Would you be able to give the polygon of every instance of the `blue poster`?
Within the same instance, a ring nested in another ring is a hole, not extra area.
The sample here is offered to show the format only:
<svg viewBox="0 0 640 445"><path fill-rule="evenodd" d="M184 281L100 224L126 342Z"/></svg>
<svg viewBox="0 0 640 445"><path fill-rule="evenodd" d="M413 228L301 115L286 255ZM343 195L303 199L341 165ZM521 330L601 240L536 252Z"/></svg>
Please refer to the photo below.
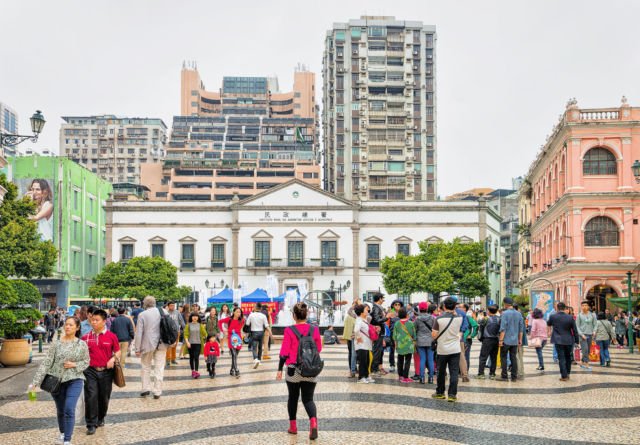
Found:
<svg viewBox="0 0 640 445"><path fill-rule="evenodd" d="M546 318L547 320L549 316L554 308L554 291L547 290L543 291L535 291L531 291L532 300L532 304L531 309L533 310L537 308L543 312L545 320Z"/></svg>

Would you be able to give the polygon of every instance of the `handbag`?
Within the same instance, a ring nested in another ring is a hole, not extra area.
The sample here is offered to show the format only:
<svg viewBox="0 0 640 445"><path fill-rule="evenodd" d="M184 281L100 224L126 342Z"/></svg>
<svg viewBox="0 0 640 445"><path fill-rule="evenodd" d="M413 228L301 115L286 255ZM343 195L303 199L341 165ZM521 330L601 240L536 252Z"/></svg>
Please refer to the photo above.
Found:
<svg viewBox="0 0 640 445"><path fill-rule="evenodd" d="M370 340L374 341L378 340L379 336L378 331L376 330L374 325L369 324L368 332Z"/></svg>
<svg viewBox="0 0 640 445"><path fill-rule="evenodd" d="M542 347L542 339L539 337L532 337L529 342L528 347L531 348L537 349Z"/></svg>
<svg viewBox="0 0 640 445"><path fill-rule="evenodd" d="M432 342L431 346L431 350L435 352L436 350L437 352L437 341L444 333L450 326L452 322L455 317L451 317L449 322L445 328L444 328Z"/></svg>
<svg viewBox="0 0 640 445"><path fill-rule="evenodd" d="M50 374L46 374L40 386L41 389L54 395L58 393L60 389L61 383L61 378L54 376Z"/></svg>
<svg viewBox="0 0 640 445"><path fill-rule="evenodd" d="M40 386L41 389L54 395L58 393L62 382L61 377L57 377L51 374L46 374ZM54 347L55 347L54 352L54 357L51 363L55 363L57 353L58 343L56 343ZM64 368L63 371L64 374Z"/></svg>
<svg viewBox="0 0 640 445"><path fill-rule="evenodd" d="M113 380L114 384L120 388L125 387L126 383L124 373L122 366L120 362L117 358L115 358L114 367L114 376Z"/></svg>

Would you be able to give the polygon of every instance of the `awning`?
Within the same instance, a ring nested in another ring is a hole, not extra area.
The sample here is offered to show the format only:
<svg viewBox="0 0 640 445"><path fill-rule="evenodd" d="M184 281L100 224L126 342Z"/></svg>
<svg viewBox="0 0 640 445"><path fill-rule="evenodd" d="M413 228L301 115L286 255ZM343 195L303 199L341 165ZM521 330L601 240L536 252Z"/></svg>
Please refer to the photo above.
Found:
<svg viewBox="0 0 640 445"><path fill-rule="evenodd" d="M233 292L230 288L226 288L217 294L207 299L207 304L229 303L233 301Z"/></svg>

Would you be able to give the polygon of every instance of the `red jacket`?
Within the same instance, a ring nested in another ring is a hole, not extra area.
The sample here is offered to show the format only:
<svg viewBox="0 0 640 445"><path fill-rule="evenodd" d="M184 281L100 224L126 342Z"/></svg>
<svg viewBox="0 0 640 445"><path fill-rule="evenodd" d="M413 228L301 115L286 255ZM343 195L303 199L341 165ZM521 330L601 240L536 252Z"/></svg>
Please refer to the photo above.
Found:
<svg viewBox="0 0 640 445"><path fill-rule="evenodd" d="M220 356L220 347L218 342L216 341L210 342L212 341L209 341L205 343L204 348L204 356L207 357L211 355L218 357Z"/></svg>
<svg viewBox="0 0 640 445"><path fill-rule="evenodd" d="M231 350L232 347L231 340L232 335L234 332L242 338L243 338L243 333L242 329L244 325L244 319L236 320L230 318L226 318L219 321L218 324L220 329L223 329L222 325L227 323L228 327L228 331L227 336L228 346ZM240 348L235 349L241 349L241 345Z"/></svg>

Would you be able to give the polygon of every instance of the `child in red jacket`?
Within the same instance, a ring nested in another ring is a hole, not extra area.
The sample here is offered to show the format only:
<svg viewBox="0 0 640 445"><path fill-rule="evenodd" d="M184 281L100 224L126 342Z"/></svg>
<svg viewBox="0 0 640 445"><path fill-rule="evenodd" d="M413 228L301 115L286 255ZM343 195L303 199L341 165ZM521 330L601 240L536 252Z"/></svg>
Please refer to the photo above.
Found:
<svg viewBox="0 0 640 445"><path fill-rule="evenodd" d="M220 346L217 340L215 335L210 335L207 339L204 348L204 354L206 362L207 370L211 379L215 378L215 367L217 360L220 355Z"/></svg>

